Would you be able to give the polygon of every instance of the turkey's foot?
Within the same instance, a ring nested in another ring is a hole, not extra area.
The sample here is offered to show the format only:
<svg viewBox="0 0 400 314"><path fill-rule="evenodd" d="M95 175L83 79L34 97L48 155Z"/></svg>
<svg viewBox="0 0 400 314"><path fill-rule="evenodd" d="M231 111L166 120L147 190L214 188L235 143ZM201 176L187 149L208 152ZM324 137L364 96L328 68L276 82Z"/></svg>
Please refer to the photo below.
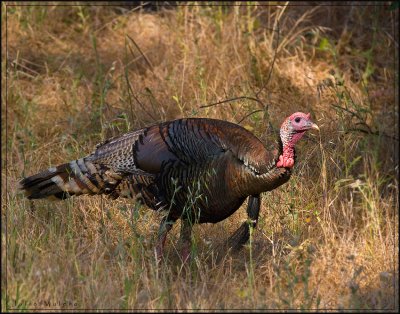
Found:
<svg viewBox="0 0 400 314"><path fill-rule="evenodd" d="M234 251L238 251L245 245L249 238L250 234L249 226L248 222L244 222L228 239L226 242L226 246Z"/></svg>
<svg viewBox="0 0 400 314"><path fill-rule="evenodd" d="M169 219L165 218L164 218L161 223L159 228L158 239L155 249L155 253L157 262L160 263L164 258L164 249L167 236L168 232L172 229L173 222L167 220Z"/></svg>

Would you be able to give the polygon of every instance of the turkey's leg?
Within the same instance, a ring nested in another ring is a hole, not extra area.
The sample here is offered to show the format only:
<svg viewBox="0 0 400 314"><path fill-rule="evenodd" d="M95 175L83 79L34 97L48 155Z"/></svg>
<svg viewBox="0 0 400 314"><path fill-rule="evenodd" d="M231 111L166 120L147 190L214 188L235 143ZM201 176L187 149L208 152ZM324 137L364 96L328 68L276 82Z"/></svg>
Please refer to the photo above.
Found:
<svg viewBox="0 0 400 314"><path fill-rule="evenodd" d="M174 221L169 220L168 217L164 217L161 222L160 224L157 243L155 248L155 252L157 260L160 261L163 259L165 242L167 237L168 232L172 229L172 224L173 226Z"/></svg>
<svg viewBox="0 0 400 314"><path fill-rule="evenodd" d="M260 195L254 195L249 197L247 211L248 216L248 220L243 223L227 241L227 245L234 250L239 250L248 240L250 236L250 227L255 228L257 224L258 220L261 202L260 199Z"/></svg>
<svg viewBox="0 0 400 314"><path fill-rule="evenodd" d="M181 222L181 231L180 236L181 254L181 258L183 263L184 263L189 259L191 247L191 242L192 224L189 219L182 219Z"/></svg>

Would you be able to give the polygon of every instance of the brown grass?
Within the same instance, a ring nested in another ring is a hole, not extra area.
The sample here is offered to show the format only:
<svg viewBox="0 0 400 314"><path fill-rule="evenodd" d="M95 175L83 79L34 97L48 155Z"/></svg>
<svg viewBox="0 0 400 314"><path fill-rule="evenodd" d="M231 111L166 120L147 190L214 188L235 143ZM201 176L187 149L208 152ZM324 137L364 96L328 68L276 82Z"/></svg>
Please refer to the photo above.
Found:
<svg viewBox="0 0 400 314"><path fill-rule="evenodd" d="M398 311L398 100L394 97L398 82L398 30L398 10L389 10L389 6L288 6L284 4L267 6L183 6L151 12L124 6L12 6L3 4L2 19L2 75L7 78L7 86L2 79L2 170L2 310L51 309L172 309L176 310L235 309L359 310L364 309ZM320 137L309 135L298 147L298 160L294 174L287 184L263 196L261 218L250 243L239 253L227 252L222 243L246 217L244 207L222 223L195 226L192 265L182 268L176 245L180 224L175 226L167 242L168 259L160 268L156 267L153 251L160 216L144 207L132 212L135 202L127 200L112 201L99 197L78 197L63 202L27 201L16 189L18 180L41 169L87 155L102 139L156 122L191 116L216 118L238 122L253 110L265 110L250 116L240 123L263 139L269 121L276 131L284 117L296 111L311 112L321 129ZM238 96L254 97L259 90L259 102L240 100L200 109L203 105Z"/></svg>

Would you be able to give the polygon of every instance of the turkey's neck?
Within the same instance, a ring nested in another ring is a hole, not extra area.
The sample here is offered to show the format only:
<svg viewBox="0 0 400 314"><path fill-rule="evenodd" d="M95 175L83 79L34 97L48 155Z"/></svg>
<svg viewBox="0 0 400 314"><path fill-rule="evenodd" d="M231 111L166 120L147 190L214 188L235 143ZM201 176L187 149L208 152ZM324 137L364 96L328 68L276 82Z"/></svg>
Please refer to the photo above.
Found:
<svg viewBox="0 0 400 314"><path fill-rule="evenodd" d="M297 133L281 134L282 152L279 157L279 159L276 165L279 168L283 167L286 168L291 168L294 166L295 162L295 145L301 138L304 134L304 132L295 132Z"/></svg>

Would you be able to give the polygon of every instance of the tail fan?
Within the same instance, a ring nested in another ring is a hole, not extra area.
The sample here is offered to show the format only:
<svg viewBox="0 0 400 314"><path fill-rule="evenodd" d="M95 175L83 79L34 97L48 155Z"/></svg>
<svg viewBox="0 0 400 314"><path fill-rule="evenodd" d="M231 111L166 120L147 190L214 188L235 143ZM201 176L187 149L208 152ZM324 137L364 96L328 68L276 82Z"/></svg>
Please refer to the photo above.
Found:
<svg viewBox="0 0 400 314"><path fill-rule="evenodd" d="M19 183L19 189L24 190L28 199L39 199L43 198L56 199L65 199L73 195L89 194L91 195L103 193L105 187L107 191L111 185L117 184L117 182L109 182L112 184L106 184L98 172L96 167L91 162L83 158L48 169L37 174L23 179Z"/></svg>

